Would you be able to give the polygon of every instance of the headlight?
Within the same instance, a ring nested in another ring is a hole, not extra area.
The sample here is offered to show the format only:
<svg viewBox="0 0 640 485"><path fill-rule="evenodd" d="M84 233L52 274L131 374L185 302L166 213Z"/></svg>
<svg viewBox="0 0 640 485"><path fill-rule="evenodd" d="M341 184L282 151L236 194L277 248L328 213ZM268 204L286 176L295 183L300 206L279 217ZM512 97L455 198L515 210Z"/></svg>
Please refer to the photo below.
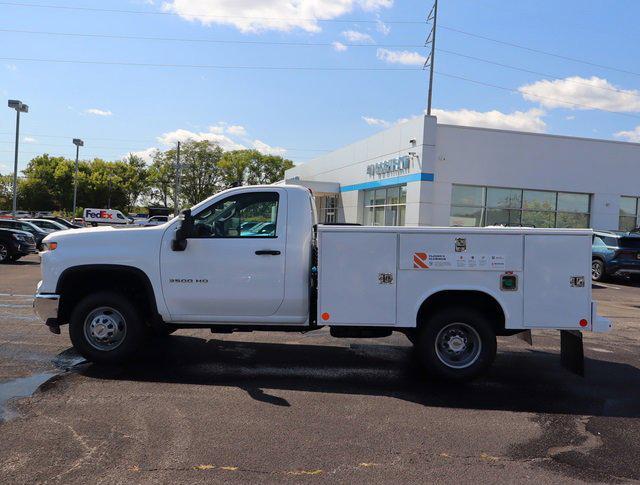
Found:
<svg viewBox="0 0 640 485"><path fill-rule="evenodd" d="M14 233L12 237L18 241L28 243L31 238L29 236L21 234Z"/></svg>
<svg viewBox="0 0 640 485"><path fill-rule="evenodd" d="M45 251L50 250L48 251L52 251L56 249L58 245L57 242L50 241L52 242L43 243L44 249Z"/></svg>

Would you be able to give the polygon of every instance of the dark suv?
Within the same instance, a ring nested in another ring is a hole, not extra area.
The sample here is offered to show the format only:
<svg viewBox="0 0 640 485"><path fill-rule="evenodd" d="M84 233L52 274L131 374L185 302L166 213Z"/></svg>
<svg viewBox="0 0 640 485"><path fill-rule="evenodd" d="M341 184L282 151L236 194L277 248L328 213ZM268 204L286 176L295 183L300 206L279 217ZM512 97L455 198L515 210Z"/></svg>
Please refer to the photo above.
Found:
<svg viewBox="0 0 640 485"><path fill-rule="evenodd" d="M627 276L640 274L640 234L598 231L594 231L592 250L592 279L595 281L602 281L610 276Z"/></svg>
<svg viewBox="0 0 640 485"><path fill-rule="evenodd" d="M14 229L20 231L25 231L31 234L35 240L36 245L39 250L42 246L42 241L51 231L42 229L34 224L24 221L20 220L8 219L0 219L0 228L9 229Z"/></svg>
<svg viewBox="0 0 640 485"><path fill-rule="evenodd" d="M33 236L29 233L24 231L0 228L0 263L3 263L15 261L25 255L36 252L36 245Z"/></svg>

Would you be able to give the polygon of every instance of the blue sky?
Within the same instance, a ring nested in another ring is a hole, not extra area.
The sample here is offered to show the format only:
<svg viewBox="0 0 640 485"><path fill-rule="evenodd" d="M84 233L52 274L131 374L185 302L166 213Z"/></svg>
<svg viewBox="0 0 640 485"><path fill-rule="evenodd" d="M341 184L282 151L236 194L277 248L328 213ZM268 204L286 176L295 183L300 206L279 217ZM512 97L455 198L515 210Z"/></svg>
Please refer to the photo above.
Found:
<svg viewBox="0 0 640 485"><path fill-rule="evenodd" d="M20 169L38 152L73 157L72 137L84 138L83 158L117 159L131 151L144 153L190 137L216 139L225 148L250 147L287 156L299 164L327 150L345 145L425 110L428 75L420 69L428 27L423 22L428 2L389 0L154 0L70 0L40 0L34 3L72 9L27 7L0 1L0 97L20 99L30 105L30 112L22 117ZM640 3L633 0L604 1L494 0L440 0L434 106L441 122L476 125L640 142L640 28ZM37 62L27 59L182 65L389 69L385 70L252 70ZM12 171L15 112L5 108L0 111L0 174ZM482 39L479 35L597 64L580 63ZM174 40L150 40L42 34L52 33L169 38ZM254 42L307 43L322 45L273 45ZM176 39L222 40L226 43L181 41ZM126 13L89 10L85 8L130 11ZM499 66L492 63L514 66L527 72Z"/></svg>

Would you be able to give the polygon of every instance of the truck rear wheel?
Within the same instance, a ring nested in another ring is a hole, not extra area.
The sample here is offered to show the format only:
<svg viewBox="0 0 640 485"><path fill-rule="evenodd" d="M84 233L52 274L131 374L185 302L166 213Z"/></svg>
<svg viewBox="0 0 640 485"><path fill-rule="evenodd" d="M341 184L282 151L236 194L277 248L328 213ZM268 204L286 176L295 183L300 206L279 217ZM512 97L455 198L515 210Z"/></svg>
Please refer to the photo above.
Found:
<svg viewBox="0 0 640 485"><path fill-rule="evenodd" d="M470 380L484 373L494 361L496 352L496 336L491 324L479 311L451 308L439 312L424 322L418 334L417 348L419 360L431 376L441 379L451 381L463 381Z"/></svg>
<svg viewBox="0 0 640 485"><path fill-rule="evenodd" d="M125 297L118 293L105 291L89 295L79 302L74 309L71 315L69 327L70 338L77 351L88 360L96 363L111 364L117 364L125 362L133 357L146 338L145 326L131 302Z"/></svg>

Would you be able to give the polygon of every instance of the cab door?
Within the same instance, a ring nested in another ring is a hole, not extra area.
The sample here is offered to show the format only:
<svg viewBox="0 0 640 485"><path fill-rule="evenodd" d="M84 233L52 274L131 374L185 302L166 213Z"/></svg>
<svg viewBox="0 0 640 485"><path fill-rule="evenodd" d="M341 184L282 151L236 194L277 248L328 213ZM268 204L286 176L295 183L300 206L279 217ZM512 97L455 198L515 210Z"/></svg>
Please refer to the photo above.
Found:
<svg viewBox="0 0 640 485"><path fill-rule="evenodd" d="M161 253L161 269L162 285L165 302L174 321L251 321L259 317L267 317L276 313L284 298L287 197L286 191L277 189L257 189L252 189L215 200L208 206L194 214L194 235L188 239L185 251L172 251L170 247L175 228L171 228L165 233Z"/></svg>

